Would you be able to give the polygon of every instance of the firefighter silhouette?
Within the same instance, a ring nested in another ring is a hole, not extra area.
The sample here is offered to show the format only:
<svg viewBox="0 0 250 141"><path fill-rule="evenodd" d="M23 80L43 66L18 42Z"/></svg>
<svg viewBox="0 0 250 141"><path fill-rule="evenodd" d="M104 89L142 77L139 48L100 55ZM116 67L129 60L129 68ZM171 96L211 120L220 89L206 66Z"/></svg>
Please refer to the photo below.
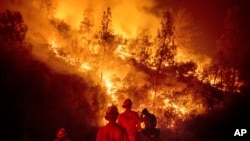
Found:
<svg viewBox="0 0 250 141"><path fill-rule="evenodd" d="M150 138L155 139L159 138L160 131L157 127L156 129L157 121L156 116L148 111L145 107L142 111L142 113L140 117L142 123L144 123L144 128L142 130L142 138Z"/></svg>
<svg viewBox="0 0 250 141"><path fill-rule="evenodd" d="M70 138L69 140L68 135L65 129L66 128L60 128L57 133L57 136L55 140L53 141L70 141Z"/></svg>
<svg viewBox="0 0 250 141"><path fill-rule="evenodd" d="M125 108L125 111L119 115L118 120L118 124L119 124L126 129L128 136L130 141L137 141L139 136L139 132L141 131L141 125L140 118L137 112L136 112L132 110L132 103L131 99L126 99L123 104L122 107Z"/></svg>
<svg viewBox="0 0 250 141"><path fill-rule="evenodd" d="M116 123L116 121L118 117L119 113L118 110L116 106L113 105L109 107L108 108L106 112L105 119L110 122L107 123L107 124L99 129L97 134L96 141L129 141L128 136L125 129L121 126Z"/></svg>

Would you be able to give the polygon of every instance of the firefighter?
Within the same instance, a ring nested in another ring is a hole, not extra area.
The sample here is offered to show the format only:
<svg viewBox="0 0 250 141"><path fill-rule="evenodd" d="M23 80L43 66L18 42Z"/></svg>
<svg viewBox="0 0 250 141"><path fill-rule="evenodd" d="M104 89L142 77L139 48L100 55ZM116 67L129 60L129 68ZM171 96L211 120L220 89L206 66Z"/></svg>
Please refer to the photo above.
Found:
<svg viewBox="0 0 250 141"><path fill-rule="evenodd" d="M130 109L132 109L132 101L130 99L126 99L123 104L122 107L125 108L125 111L119 115L118 120L118 124L119 124L126 129L130 141L137 141L139 137L139 133L141 132L141 125L140 118L137 112L136 112Z"/></svg>
<svg viewBox="0 0 250 141"><path fill-rule="evenodd" d="M125 129L121 126L116 123L118 116L119 115L118 110L116 106L113 105L109 107L108 108L106 112L105 119L110 122L107 123L107 124L99 129L97 134L96 141L129 141L128 136Z"/></svg>
<svg viewBox="0 0 250 141"><path fill-rule="evenodd" d="M57 136L55 140L53 141L70 141L70 138L69 140L68 135L65 129L64 128L60 128L57 133Z"/></svg>
<svg viewBox="0 0 250 141"><path fill-rule="evenodd" d="M142 132L143 138L151 138L155 139L159 137L160 131L160 130L156 128L157 120L156 121L156 116L148 111L145 107L142 111L142 113L140 117L141 118L141 122L145 123L144 124L144 129L142 129Z"/></svg>

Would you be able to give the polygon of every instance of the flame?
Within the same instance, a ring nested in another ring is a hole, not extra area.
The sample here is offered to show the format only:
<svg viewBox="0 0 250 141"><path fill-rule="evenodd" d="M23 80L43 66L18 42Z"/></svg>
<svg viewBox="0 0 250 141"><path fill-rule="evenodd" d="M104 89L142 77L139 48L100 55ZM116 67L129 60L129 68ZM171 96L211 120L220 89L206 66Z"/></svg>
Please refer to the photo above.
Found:
<svg viewBox="0 0 250 141"><path fill-rule="evenodd" d="M121 35L126 39L132 39L136 37L137 32L141 29L151 27L152 32L160 26L159 18L153 14L148 14L144 9L154 7L153 0L143 3L139 0L115 1L87 1L79 5L79 1L66 0L65 2L58 3L57 10L56 8L54 17L61 19L71 26L72 31L76 37L78 43L82 51L78 54L73 52L75 46L71 44L73 38L63 38L59 35L55 36L54 33L52 36L44 35L50 45L50 49L55 55L58 58L70 65L72 70L76 68L79 70L80 74L88 72L90 73L93 80L97 84L101 85L103 90L106 101L106 106L114 104L119 105L124 98L129 96L129 92L133 93L139 87L144 90L143 94L134 93L141 96L140 98L136 99L134 108L137 112L146 107L159 118L158 126L164 128L175 128L175 125L178 120L185 120L192 116L193 114L198 115L206 112L206 108L203 103L202 98L191 92L187 93L187 94L175 96L174 92L182 92L187 86L184 84L176 84L175 88L168 87L164 82L158 85L157 91L155 90L150 82L146 84L137 84L133 82L142 77L138 75L134 76L134 80L130 82L134 84L128 84L124 82L126 77L132 71L136 74L136 69L126 61L130 58L133 58L139 61L139 57L134 55L139 50L133 49L132 51L128 49L129 43L117 42L114 53L104 55L108 56L105 61L100 54L102 47L94 37L89 37L94 41L90 43L84 39L80 38L81 34L74 32L78 30L83 17L83 11L88 10L93 13L93 19L94 23L93 32L98 31L102 14L106 7L112 5L112 27L115 35ZM211 58L207 56L194 53L182 46L178 47L177 54L174 61L181 62L194 61L198 66L194 75L199 79L202 80L202 73L206 67L211 63ZM153 58L156 49L151 47L151 53L148 62L149 64L153 64L155 60ZM209 83L215 85L221 82L217 79L215 80L207 78ZM102 125L106 122L102 115L98 120ZM147 66L153 71L157 69L155 66ZM63 49L67 50L67 53L63 54L59 51ZM236 85L243 85L242 81L237 83ZM103 69L103 65L107 66L108 69ZM150 81L150 76L145 80L144 81ZM54 32L60 32L56 28ZM129 91L130 86L133 92ZM169 64L164 64L165 66L169 66ZM65 41L64 45L60 44ZM169 115L169 119L165 118ZM215 77L210 75L209 77Z"/></svg>
<svg viewBox="0 0 250 141"><path fill-rule="evenodd" d="M106 76L104 79L106 86L107 90L107 94L110 95L111 95L112 84L108 78Z"/></svg>
<svg viewBox="0 0 250 141"><path fill-rule="evenodd" d="M156 115L160 118L159 119L158 127L165 128L174 128L176 120L180 119L183 120L187 119L191 115L193 111L197 111L196 115L197 114L202 114L205 110L205 108L199 105L203 105L201 101L196 101L196 103L192 94L190 94L185 97L181 97L177 100L170 95L168 94L172 92L165 93L168 91L168 88L159 87L161 88L157 92L153 89L148 91L148 96L146 96L144 100L147 101L158 101L153 103L153 102L149 103L146 105L141 104L136 108L134 108L138 111L144 107L146 107L150 108L152 112L157 114ZM118 105L120 100L118 97L117 91L125 89L127 86L117 83L119 82L114 81L115 79L114 74L118 74L120 73L116 70L111 68L112 69L106 70L103 73L103 85L106 92L107 101L107 105L117 104ZM129 57L133 57L130 53L125 51L125 45L118 45L118 46L115 52L117 56L124 60ZM170 109L172 113L171 118L167 123L164 120L165 117L161 113L157 112L160 109ZM85 71L94 71L93 68L89 62L82 62L80 66L81 69ZM54 40L51 42L51 46L54 51L56 55L60 56L58 53L57 48L58 48L56 43ZM64 58L66 62L70 63L73 59L71 58ZM100 119L100 124L104 125L106 121L102 119ZM186 104L181 104L184 103Z"/></svg>
<svg viewBox="0 0 250 141"><path fill-rule="evenodd" d="M109 73L105 73L103 77L104 83L105 83L106 91L107 95L109 98L110 99L109 104L111 104L111 105L117 102L117 97L116 93L117 89L118 89L116 84L112 81L111 82L112 78L112 77L107 74Z"/></svg>
<svg viewBox="0 0 250 141"><path fill-rule="evenodd" d="M141 104L134 110L140 111L141 108L148 107L154 113L159 117L159 121L158 126L164 128L174 128L176 120L180 119L183 120L187 119L191 115L193 111L197 111L196 115L197 114L202 114L205 110L205 109L202 105L202 101L196 101L195 102L193 94L189 94L185 97L178 97L179 99L174 98L170 95L171 91L169 92L168 88L160 87L160 89L156 92L154 89L150 90L144 100L145 101L158 101L156 102L151 102L146 105L142 104ZM125 89L126 86L115 81L113 81L117 78L113 75L121 73L119 72L115 69L110 68L110 69L104 71L103 74L103 86L106 91L107 103L107 105L117 104L118 106L120 99L118 98L118 94L117 91ZM118 45L118 46L115 52L117 56L124 60L129 57L133 57L130 53L125 50L126 45ZM156 112L160 109L170 109L172 113L171 118L168 122L164 121L164 117L161 112ZM92 63L91 65L88 61L86 62L82 62L79 68L85 71L94 71L93 68ZM51 47L54 51L57 56L60 57L57 50L58 46L55 40L52 40L51 45ZM68 63L72 62L73 58L68 57L63 59ZM100 120L100 124L105 124L106 122L105 120L101 119ZM75 64L70 63L73 65Z"/></svg>
<svg viewBox="0 0 250 141"><path fill-rule="evenodd" d="M58 46L55 40L51 40L53 41L50 41L51 48L54 53L58 56L59 56L59 54L58 49L57 51Z"/></svg>
<svg viewBox="0 0 250 141"><path fill-rule="evenodd" d="M132 57L132 55L128 52L125 51L126 45L123 45L119 44L116 50L116 52L119 57L124 60L127 58Z"/></svg>
<svg viewBox="0 0 250 141"><path fill-rule="evenodd" d="M85 70L89 70L88 71L92 69L92 67L87 63L82 63L81 68Z"/></svg>

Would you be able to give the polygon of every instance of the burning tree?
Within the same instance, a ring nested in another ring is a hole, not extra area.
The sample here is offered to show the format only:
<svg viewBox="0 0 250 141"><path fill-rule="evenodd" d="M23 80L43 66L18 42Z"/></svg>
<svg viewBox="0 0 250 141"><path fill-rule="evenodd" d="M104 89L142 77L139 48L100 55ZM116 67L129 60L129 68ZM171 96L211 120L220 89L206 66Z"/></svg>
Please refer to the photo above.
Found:
<svg viewBox="0 0 250 141"><path fill-rule="evenodd" d="M55 8L54 5L55 7L55 2L50 0L34 0L33 3L37 4L37 6L41 12L42 11L47 12L47 15L52 16L54 13Z"/></svg>
<svg viewBox="0 0 250 141"><path fill-rule="evenodd" d="M100 37L99 35L100 41L100 43L103 47L104 54L107 51L111 51L111 46L114 40L114 38L112 26L112 16L111 9L109 6L106 11L103 12L103 14L101 24L102 24L101 26L101 30L99 31Z"/></svg>
<svg viewBox="0 0 250 141"><path fill-rule="evenodd" d="M108 68L106 67L107 63L107 54L111 55L111 54L113 51L113 45L114 37L112 27L112 22L111 18L112 18L111 8L109 6L106 11L103 12L101 24L101 29L98 36L100 47L101 45L102 51L98 54L101 55L100 61L101 65L101 75L100 79L102 82L103 76L103 71L104 71Z"/></svg>
<svg viewBox="0 0 250 141"><path fill-rule="evenodd" d="M153 104L155 101L155 97L157 96L158 78L160 73L161 75L163 67L164 68L166 68L174 65L174 58L176 54L176 47L174 33L174 22L172 17L170 11L167 11L163 13L163 16L161 20L161 26L155 39L154 44L156 46L153 55L152 69L156 70L154 86L154 97Z"/></svg>
<svg viewBox="0 0 250 141"><path fill-rule="evenodd" d="M149 31L149 29L145 29L141 31L135 39L131 39L131 40L128 44L129 51L135 60L139 62L140 63L144 64L145 66L150 67L150 65L152 62L150 56L152 52L153 47L152 37Z"/></svg>
<svg viewBox="0 0 250 141"><path fill-rule="evenodd" d="M242 40L242 36L237 17L230 11L226 21L225 31L222 35L218 43L219 51L220 56L215 60L215 64L213 70L208 72L208 76L213 79L214 84L221 84L220 86L212 87L210 82L206 84L197 77L197 68L201 64L192 61L182 62L184 59L177 58L177 40L179 50L180 44L181 36L176 34L176 18L172 11L167 11L163 14L160 26L156 37L152 37L148 29L142 30L135 39L125 39L121 36L117 36L114 31L112 25L112 15L111 8L109 7L102 13L101 25L97 33L93 32L94 26L94 22L89 13L85 14L77 30L65 19L59 19L45 15L42 20L47 17L50 22L47 26L41 27L36 29L51 27L53 34L49 35L47 31L43 36L45 45L54 54L49 54L48 61L44 54L45 62L54 69L62 70L61 72L66 74L53 77L54 72L47 75L47 69L37 75L44 75L44 81L46 87L55 87L59 92L65 95L58 101L56 94L52 99L45 98L44 104L47 104L47 100L54 101L66 108L68 118L76 123L75 125L80 122L90 126L98 126L104 123L103 118L105 106L112 103L120 106L123 100L128 97L133 100L133 108L139 112L146 107L156 115L158 119L158 127L163 129L170 128L175 128L176 123L181 121L188 120L207 111L220 98L221 90L235 91L239 84L240 74L240 69L244 63L249 64L248 62L244 62L244 57L248 56L248 51L245 47L246 41ZM7 11L0 14L0 35L1 41L23 41L28 27L23 23L22 18L19 12ZM40 6L41 14L48 14L51 12L41 12L46 10L46 7L50 7L50 0L35 0ZM49 96L48 90L42 87L38 94ZM193 39L187 36L182 43L182 47L188 42ZM34 44L32 48L43 48L41 46ZM187 33L180 29L186 26L179 28L178 32ZM33 79L31 79L29 84L33 84ZM60 105L54 110L61 109ZM45 116L50 116L54 111ZM49 113L45 109L43 113ZM184 54L187 50L183 49ZM20 63L21 66L26 63ZM245 52L244 56L241 52ZM76 64L76 60L80 60ZM82 111L86 108L86 112Z"/></svg>
<svg viewBox="0 0 250 141"><path fill-rule="evenodd" d="M92 14L89 11L85 11L84 14L83 20L81 21L80 26L79 32L82 36L81 37L82 40L81 41L83 46L87 46L89 49L89 46L91 42L91 35L93 28L94 25L93 21L94 23L93 19L92 19L90 14Z"/></svg>
<svg viewBox="0 0 250 141"><path fill-rule="evenodd" d="M175 43L174 28L174 22L172 17L170 11L166 11L163 15L161 23L161 27L158 32L157 36L155 40L156 50L154 58L154 63L153 65L156 69L157 73L160 73L162 68L169 66L173 66L174 64L174 58L176 54L176 50L177 46Z"/></svg>

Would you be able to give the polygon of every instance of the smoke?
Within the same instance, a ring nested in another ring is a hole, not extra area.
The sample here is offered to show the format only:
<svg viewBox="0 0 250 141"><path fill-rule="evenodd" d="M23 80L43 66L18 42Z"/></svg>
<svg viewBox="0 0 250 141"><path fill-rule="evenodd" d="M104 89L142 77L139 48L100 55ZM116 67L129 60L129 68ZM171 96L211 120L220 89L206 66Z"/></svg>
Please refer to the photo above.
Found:
<svg viewBox="0 0 250 141"><path fill-rule="evenodd" d="M175 60L179 62L192 61L197 62L199 71L205 64L209 64L210 58L204 54L199 53L196 49L198 44L195 42L201 35L201 30L197 27L192 15L188 10L180 7L178 8L170 1L163 2L161 1L149 0L142 2L139 0L67 0L60 1L44 0L31 0L33 1L25 0L10 0L6 1L1 1L1 11L7 9L19 11L23 14L24 23L28 25L28 32L25 40L33 45L32 50L33 54L39 59L45 62L50 62L50 66L57 70L75 71L67 65L59 63L56 61L51 61L51 55L48 54L49 50L59 53L58 50L63 50L63 53L68 53L72 52L72 40L81 40L76 35L75 31L79 30L80 24L84 17L84 14L87 10L93 21L93 33L99 30L101 26L102 13L109 7L111 8L112 16L112 27L115 34L119 34L126 38L133 38L137 36L139 32L147 28L152 31L149 33L155 34L160 25L160 14L164 9L164 8L172 6L174 8L173 13L175 24L175 35L178 47L178 52ZM60 19L68 25L72 31L69 37L65 38L61 36L58 30L51 23L51 19L54 18ZM121 65L123 63L119 62L111 64L114 66L125 68L120 74L119 78L123 79L131 69L129 69ZM78 53L78 57L84 54L86 62L91 62L93 57L90 56L89 50L81 50L84 52ZM113 72L117 72L117 68L113 67ZM68 60L67 64L73 63ZM96 71L100 74L102 70ZM93 45L96 49L96 45Z"/></svg>
<svg viewBox="0 0 250 141"><path fill-rule="evenodd" d="M89 102L95 109L97 113L99 124L104 123L102 121L105 108L110 104L115 104L119 107L124 99L128 97L134 99L135 109L139 110L145 107L151 107L156 109L153 101L157 98L161 100L157 101L163 110L167 107L182 113L183 116L188 115L189 111L188 109L177 110L183 105L179 102L167 97L175 92L178 85L181 92L187 85L179 86L182 84L173 84L177 77L168 78L167 82L162 84L157 93L155 88L151 88L154 78L151 78L149 70L143 70L139 65L132 61L131 62L118 56L127 52L117 51L124 44L116 43L109 46L115 46L114 56L101 51L104 47L92 37L89 37L94 41L89 44L84 42L79 35L80 24L84 17L85 12L89 13L91 20L93 20L93 34L100 30L103 12L110 6L112 14L112 23L114 34L119 34L126 38L136 38L139 32L146 29L151 33L156 34L157 30L160 26L160 9L155 9L156 5L154 0L143 1L137 0L90 0L86 1L68 0L61 1L39 0L35 0L31 1L27 0L5 2L5 8L21 12L23 16L24 22L28 26L28 30L26 38L26 42L33 44L31 50L36 58L42 61L55 70L64 73L76 74L82 76L93 89L86 96ZM208 57L193 53L193 40L199 33L193 25L192 16L186 11L182 9L179 11L173 11L173 17L175 21L175 30L178 47L177 61L181 62L196 60L200 60L199 65L203 62L208 62ZM59 30L57 26L61 23L65 29ZM198 103L191 98L188 102ZM165 87L171 83L175 86ZM125 56L130 56L128 52ZM55 20L53 25L52 20ZM161 99L167 99L168 101L163 100ZM141 104L146 102L146 105ZM153 103L148 103L150 101Z"/></svg>
<svg viewBox="0 0 250 141"><path fill-rule="evenodd" d="M158 87L153 88L152 84L156 82L156 78L151 78L149 69L140 68L139 64L132 64L136 62L126 60L126 56L130 56L129 52L117 51L120 47L127 47L126 43L122 44L116 42L110 46L115 46L114 54L105 54L104 52L94 53L104 48L99 42L91 43L87 46L81 39L78 31L85 12L89 13L90 18L93 20L93 32L97 32L101 27L101 21L103 12L110 6L112 14L112 26L115 34L119 34L126 38L135 38L141 30L149 29L154 35L160 26L160 13L167 7L172 7L168 3L162 2L161 8L157 9L159 6L156 0L141 1L139 0L74 0L55 1L49 0L9 0L0 2L0 11L7 9L21 12L24 22L28 26L28 30L25 42L30 43L32 47L31 50L34 56L48 65L55 70L63 73L78 74L84 78L89 86L89 93L84 93L89 104L94 108L97 115L98 124L103 124L105 109L109 104L114 104L120 107L124 99L129 97L133 100L135 109L139 110L145 107L149 107L158 115L160 120L159 125L166 129L165 125L174 125L174 122L167 121L166 115L169 110L169 119L179 119L187 117L195 110L195 114L201 114L206 110L206 106L203 106L202 95L194 95L198 92L189 87L188 83L193 83L190 87L196 87L195 82L179 82L175 76L170 75L162 81L159 77ZM186 9L179 8L172 11L175 24L175 34L178 52L175 60L179 62L193 61L198 64L198 71L202 72L204 67L212 60L207 56L199 52L198 47L207 43L195 43L200 40L201 32L196 23L197 19L193 19L192 13ZM69 29L64 35L57 27L60 22ZM51 20L55 20L55 25L52 24ZM206 47L201 46L202 50L206 50ZM95 40L92 36L90 40Z"/></svg>
<svg viewBox="0 0 250 141"><path fill-rule="evenodd" d="M84 13L87 11L90 15L94 23L93 31L95 32L99 30L101 26L101 21L103 12L109 7L111 8L112 16L112 26L115 34L119 34L127 38L131 38L136 36L139 31L145 29L145 28L155 30L151 33L156 33L156 30L159 25L159 18L148 11L150 9L154 6L154 1L150 0L142 2L139 0L104 0L65 0L61 1L43 0L19 0L9 0L7 1L1 1L1 11L4 11L6 9L18 11L23 15L24 22L28 27L28 32L26 36L27 41L32 43L35 45L40 45L48 43L53 44L60 47L64 46L68 46L67 41L60 36L57 29L51 24L51 18L56 18L60 19L70 26L71 30L78 30L83 19ZM41 59L45 60L50 57L45 55L46 49L45 47L33 47L33 53Z"/></svg>
<svg viewBox="0 0 250 141"><path fill-rule="evenodd" d="M65 1L35 0L31 1L25 0L18 1L12 0L4 1L1 8L11 9L20 11L23 15L24 21L28 26L29 28L28 32L30 40L34 39L37 44L38 40L37 42L37 33L44 37L51 42L56 40L57 44L66 44L58 41L62 41L58 35L58 31L54 29L48 20L51 17L55 17L61 19L66 23L70 25L72 29L79 29L80 24L86 11L91 15L94 22L94 31L96 31L100 28L101 24L102 13L109 7L111 8L112 16L112 23L115 34L120 34L127 38L131 38L135 37L141 30L146 29L150 29L152 34L156 34L156 32L160 25L160 14L163 9L172 5L171 1L162 2L158 1L150 0L142 2L139 0L93 0L89 0L85 1L81 0L63 0ZM189 51L192 47L194 49L195 44L191 44L194 38L200 35L199 31L197 31L197 27L194 26L194 22L191 15L188 10L179 9L175 11L176 25L176 35L179 47ZM159 3L161 3L161 7L159 7Z"/></svg>
<svg viewBox="0 0 250 141"><path fill-rule="evenodd" d="M112 22L114 30L117 34L121 34L126 37L135 37L138 29L143 28L149 28L158 26L158 18L152 14L146 12L146 8L147 9L153 8L154 4L152 0L142 2L139 0L104 0L106 1L100 0L90 0L86 1L72 0L66 0L63 2L59 2L58 5L55 16L64 19L66 22L71 24L74 28L78 27L83 15L83 11L90 11L93 16L95 25L97 29L101 22L101 17L103 12L109 7L111 8L112 16Z"/></svg>
<svg viewBox="0 0 250 141"><path fill-rule="evenodd" d="M73 41L79 42L80 40L76 32L80 29L80 24L84 17L84 13L87 12L93 21L93 33L101 29L101 21L103 12L109 7L111 8L112 16L112 24L115 34L120 34L126 38L135 38L141 30L148 29L152 32L149 33L155 34L160 25L160 13L165 9L161 8L157 9L157 5L159 1L149 0L143 2L139 0L66 0L62 1L42 0L22 0L20 1L10 0L5 2L0 6L2 8L19 11L23 14L24 23L28 25L28 32L26 37L26 41L32 44L32 52L34 56L48 65L57 71L65 73L76 73L83 76L88 81L97 84L104 79L108 79L105 81L114 81L109 79L115 79L124 80L129 75L135 76L134 86L138 88L148 85L148 76L142 72L140 72L127 63L121 60L112 58L98 58L97 62L95 57L91 56L91 51L85 48L84 43L77 53L76 52L78 45L73 45ZM194 42L196 37L200 35L199 29L195 25L192 15L188 10L180 8L179 10L172 10L175 22L175 32L178 48L178 52L175 60L179 62L193 61L198 64L198 70L201 71L204 66L210 63L210 58L202 54L195 52L196 47ZM60 19L70 27L70 36L62 37L59 30L55 26L51 24L51 19L55 18ZM58 57L60 53L74 55L76 56L67 56L67 58L54 58L49 52L54 52ZM167 2L161 5L163 7L167 7L171 6ZM73 58L80 58L79 62L82 63L75 66L77 60ZM100 48L98 45L90 44L94 48ZM66 63L61 63L60 59L64 59ZM101 84L105 86L106 84Z"/></svg>

